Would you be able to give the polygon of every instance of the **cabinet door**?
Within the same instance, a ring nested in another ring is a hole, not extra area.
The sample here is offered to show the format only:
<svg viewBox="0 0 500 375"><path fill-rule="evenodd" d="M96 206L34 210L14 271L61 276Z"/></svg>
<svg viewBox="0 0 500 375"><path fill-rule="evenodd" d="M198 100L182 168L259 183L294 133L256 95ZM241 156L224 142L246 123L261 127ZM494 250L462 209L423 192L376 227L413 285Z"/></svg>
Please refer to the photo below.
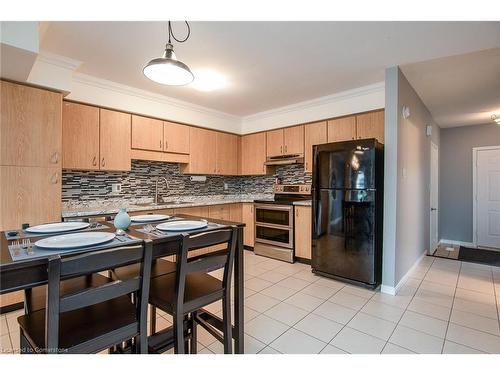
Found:
<svg viewBox="0 0 500 375"><path fill-rule="evenodd" d="M266 175L266 167L264 163L266 162L266 132L251 134L242 136L241 141L241 175Z"/></svg>
<svg viewBox="0 0 500 375"><path fill-rule="evenodd" d="M312 149L313 145L315 145L327 143L327 122L325 121L316 123L305 125L304 136L304 149L305 147L304 160L305 164L304 166L305 172L312 173Z"/></svg>
<svg viewBox="0 0 500 375"><path fill-rule="evenodd" d="M275 156L279 156L284 154L283 144L284 138L284 134L283 129L276 129L278 130L266 131L266 139L267 149L266 153L267 157Z"/></svg>
<svg viewBox="0 0 500 375"><path fill-rule="evenodd" d="M0 165L33 166L39 166L48 167L61 165L62 131L61 125L62 101L61 94L8 82L0 81L0 106L1 110L0 131Z"/></svg>
<svg viewBox="0 0 500 375"><path fill-rule="evenodd" d="M240 203L236 203L234 204L230 204L230 218L229 220L233 222L242 222L242 204Z"/></svg>
<svg viewBox="0 0 500 375"><path fill-rule="evenodd" d="M245 224L244 231L244 245L252 247L254 246L254 234L255 230L254 225L254 203L242 203L242 220Z"/></svg>
<svg viewBox="0 0 500 375"><path fill-rule="evenodd" d="M209 130L200 128L190 127L190 152L189 163L183 171L187 173L198 174L216 174L216 132Z"/></svg>
<svg viewBox="0 0 500 375"><path fill-rule="evenodd" d="M196 207L192 207L178 208L174 209L174 213L177 214L183 214L201 217L205 218L209 217L209 210L207 206L200 206Z"/></svg>
<svg viewBox="0 0 500 375"><path fill-rule="evenodd" d="M380 143L384 143L384 111L382 110L363 114L356 116L357 130L357 138L360 139L373 138L377 139Z"/></svg>
<svg viewBox="0 0 500 375"><path fill-rule="evenodd" d="M99 170L99 108L91 106L68 102L65 102L63 106L63 127L62 131L63 139L63 146L62 165L64 169Z"/></svg>
<svg viewBox="0 0 500 375"><path fill-rule="evenodd" d="M238 171L238 136L232 134L217 132L216 135L216 162L217 174L222 175L237 175Z"/></svg>
<svg viewBox="0 0 500 375"><path fill-rule="evenodd" d="M51 222L61 221L61 171L60 167L34 167L0 166L0 230L16 229L20 228L22 224L27 223L34 225Z"/></svg>
<svg viewBox="0 0 500 375"><path fill-rule="evenodd" d="M169 122L163 121L163 137L164 141L163 146L163 150L166 152L172 153L189 154L189 148L190 136L189 131L190 127L185 125Z"/></svg>
<svg viewBox="0 0 500 375"><path fill-rule="evenodd" d="M132 115L132 137L131 148L154 151L163 151L163 121L155 119L140 116Z"/></svg>
<svg viewBox="0 0 500 375"><path fill-rule="evenodd" d="M209 212L209 217L214 219L230 221L230 206L228 205L211 205L213 206L208 206Z"/></svg>
<svg viewBox="0 0 500 375"><path fill-rule="evenodd" d="M312 236L311 227L311 207L301 206L295 206L295 256L300 258L307 259L311 259L311 244Z"/></svg>
<svg viewBox="0 0 500 375"><path fill-rule="evenodd" d="M284 141L283 154L290 155L297 154L304 155L304 125L299 125L301 126L296 126L283 129L284 137Z"/></svg>
<svg viewBox="0 0 500 375"><path fill-rule="evenodd" d="M327 132L328 138L328 142L334 142L352 140L356 139L356 120L355 116L351 116L330 120L328 120L328 127Z"/></svg>
<svg viewBox="0 0 500 375"><path fill-rule="evenodd" d="M125 113L103 109L100 109L100 169L112 171L131 171L131 157L130 153L131 135L131 115Z"/></svg>

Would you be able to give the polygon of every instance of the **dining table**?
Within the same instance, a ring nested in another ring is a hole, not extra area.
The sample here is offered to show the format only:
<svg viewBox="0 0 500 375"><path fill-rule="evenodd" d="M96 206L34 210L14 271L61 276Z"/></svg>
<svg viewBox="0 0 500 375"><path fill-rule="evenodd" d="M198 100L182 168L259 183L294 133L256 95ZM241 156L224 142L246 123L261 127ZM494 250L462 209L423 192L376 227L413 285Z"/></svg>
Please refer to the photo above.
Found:
<svg viewBox="0 0 500 375"><path fill-rule="evenodd" d="M237 227L237 242L234 263L234 318L232 335L234 340L234 353L239 354L244 354L244 257L243 234L244 223L180 214L176 214L175 219L206 220L209 224L204 228L189 231L177 232L173 231L161 232L144 230L146 223L134 223L118 238L123 238L125 242L112 240L109 244L103 244L97 247L82 248L69 252L60 252L61 257L92 251L151 241L153 246L153 260L169 256L176 255L182 244L182 233L194 234L209 231L215 227L221 229L232 227ZM48 280L47 266L51 251L45 255L41 250L31 256L27 253L17 259L11 253L8 246L17 241L21 242L26 238L32 243L49 236L45 234L34 235L19 229L14 237L13 231L0 231L0 294L26 290L39 286L47 284ZM222 331L222 321L220 317L206 310L202 310L200 317L207 323L218 330ZM102 232L118 233L112 221L97 221L92 230ZM148 338L150 349L162 340L162 334L166 337L173 334L168 328L156 333Z"/></svg>

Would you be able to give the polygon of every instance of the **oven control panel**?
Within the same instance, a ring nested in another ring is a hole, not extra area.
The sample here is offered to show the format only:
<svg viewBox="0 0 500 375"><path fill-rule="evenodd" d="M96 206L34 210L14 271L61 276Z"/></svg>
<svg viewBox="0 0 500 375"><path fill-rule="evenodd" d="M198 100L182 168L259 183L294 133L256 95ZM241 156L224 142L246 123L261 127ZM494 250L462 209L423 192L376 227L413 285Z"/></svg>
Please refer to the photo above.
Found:
<svg viewBox="0 0 500 375"><path fill-rule="evenodd" d="M309 184L286 185L284 184L275 184L273 189L275 194L290 194L307 195L311 194L311 185Z"/></svg>

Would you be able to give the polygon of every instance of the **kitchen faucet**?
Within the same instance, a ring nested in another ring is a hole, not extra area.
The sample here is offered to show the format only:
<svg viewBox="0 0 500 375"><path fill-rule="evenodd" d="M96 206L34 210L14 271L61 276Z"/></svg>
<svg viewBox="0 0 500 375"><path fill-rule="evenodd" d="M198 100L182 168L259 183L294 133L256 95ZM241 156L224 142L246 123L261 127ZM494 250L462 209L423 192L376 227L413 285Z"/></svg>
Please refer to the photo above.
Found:
<svg viewBox="0 0 500 375"><path fill-rule="evenodd" d="M169 184L166 178L164 177L157 177L155 181L155 199L154 201L155 205L158 204L158 182L161 180L163 180L165 183L168 191L169 189Z"/></svg>

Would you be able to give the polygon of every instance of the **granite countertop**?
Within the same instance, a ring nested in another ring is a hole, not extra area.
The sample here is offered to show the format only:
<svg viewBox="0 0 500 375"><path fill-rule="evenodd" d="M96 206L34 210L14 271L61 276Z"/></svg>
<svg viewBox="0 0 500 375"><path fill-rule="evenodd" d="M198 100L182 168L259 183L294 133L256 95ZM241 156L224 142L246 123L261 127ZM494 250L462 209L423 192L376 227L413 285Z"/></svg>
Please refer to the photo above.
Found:
<svg viewBox="0 0 500 375"><path fill-rule="evenodd" d="M300 200L302 201L297 201L293 202L293 205L296 206L312 206L312 200Z"/></svg>
<svg viewBox="0 0 500 375"><path fill-rule="evenodd" d="M76 203L70 202L63 202L62 217L64 218L107 215L117 213L120 208L126 208L128 212L150 210L171 209L189 207L237 203L250 203L258 199L268 199L272 198L272 194L257 194L245 195L219 195L197 196L169 196L163 197L164 201L171 202L171 203L154 205L153 200L149 199L104 199L89 201L84 201Z"/></svg>

